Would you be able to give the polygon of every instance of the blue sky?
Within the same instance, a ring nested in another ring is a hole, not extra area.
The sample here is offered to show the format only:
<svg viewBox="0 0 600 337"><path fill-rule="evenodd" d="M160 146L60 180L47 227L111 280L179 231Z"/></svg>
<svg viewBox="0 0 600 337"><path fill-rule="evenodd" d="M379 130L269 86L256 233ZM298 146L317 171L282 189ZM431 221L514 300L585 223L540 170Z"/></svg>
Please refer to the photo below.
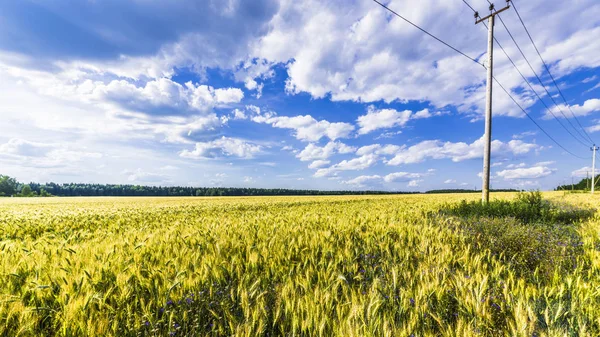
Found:
<svg viewBox="0 0 600 337"><path fill-rule="evenodd" d="M441 188L481 188L483 113L485 98L485 69L459 55L368 0L344 1L241 1L91 1L4 1L0 6L0 135L0 172L25 181L83 182L164 185L270 187L324 189L365 189L419 191ZM600 13L600 3L594 0L566 1L519 0L516 5L567 101L568 107L559 95L512 8L501 16L552 97L549 97L500 23L496 25L496 36L534 89L568 129L577 136L582 132L571 111L593 139L600 139ZM571 156L546 137L498 87L494 86L492 168L492 188L548 189L591 173L590 141L577 142L547 110L496 45L494 65L495 76L538 123L562 145L585 160ZM474 26L472 12L460 1L392 1L385 2L389 7L471 56L485 61L487 33L484 27ZM487 1L470 0L471 5L485 14Z"/></svg>

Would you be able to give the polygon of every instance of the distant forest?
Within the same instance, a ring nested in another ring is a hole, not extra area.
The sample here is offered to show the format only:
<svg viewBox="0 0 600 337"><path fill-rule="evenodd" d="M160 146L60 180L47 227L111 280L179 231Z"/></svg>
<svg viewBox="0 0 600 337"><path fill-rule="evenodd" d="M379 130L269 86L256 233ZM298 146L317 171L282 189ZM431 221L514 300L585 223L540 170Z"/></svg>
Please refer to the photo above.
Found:
<svg viewBox="0 0 600 337"><path fill-rule="evenodd" d="M563 190L590 190L591 188L591 178L584 178L577 183L571 184L560 185L555 189L556 191ZM597 175L595 179L595 190L598 190L599 186L600 175Z"/></svg>
<svg viewBox="0 0 600 337"><path fill-rule="evenodd" d="M152 186L117 184L58 183L48 183L42 184L32 182L28 184L22 183L11 177L0 175L0 196L16 196L23 197L46 196L261 196L324 195L372 195L395 194L417 194L422 192L383 191L369 190L364 191L350 190L336 190L332 191L314 190L288 189L249 188L229 187L193 187L171 186ZM462 189L441 189L424 192L428 193L472 193L481 191ZM516 191L511 189L500 189L493 192Z"/></svg>
<svg viewBox="0 0 600 337"><path fill-rule="evenodd" d="M388 194L409 194L418 192L369 191L331 191L288 189L247 188L229 187L209 187L153 186L110 184L67 183L63 184L51 183L42 184L33 182L28 184L20 183L14 178L0 175L0 196L20 196L24 197L39 196L261 196L294 195L365 195Z"/></svg>

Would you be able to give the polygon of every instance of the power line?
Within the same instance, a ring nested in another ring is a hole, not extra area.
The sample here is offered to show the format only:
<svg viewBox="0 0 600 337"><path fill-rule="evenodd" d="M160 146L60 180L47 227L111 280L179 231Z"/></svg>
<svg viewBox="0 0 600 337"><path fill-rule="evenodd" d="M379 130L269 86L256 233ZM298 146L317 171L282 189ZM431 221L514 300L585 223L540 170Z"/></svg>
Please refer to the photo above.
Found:
<svg viewBox="0 0 600 337"><path fill-rule="evenodd" d="M525 60L531 70L545 91L557 108L562 115L576 132L586 141L588 141L571 122L569 118L565 114L547 89L543 82L534 69L522 50L516 41L514 37L500 16L498 15L500 21L512 40L515 45ZM549 108L547 109L554 115ZM587 146L590 144L585 144L583 145Z"/></svg>
<svg viewBox="0 0 600 337"><path fill-rule="evenodd" d="M505 50L497 39L494 36L494 40L501 49L513 66L517 71L532 91L540 101L545 106L547 110L560 125L577 141L583 145L587 147L589 144L584 143L571 132L557 117L543 100L527 79L518 68L512 59ZM588 141L585 139L584 137L584 141Z"/></svg>
<svg viewBox="0 0 600 337"><path fill-rule="evenodd" d="M494 76L495 83L496 82L502 89L511 99L522 111L541 131L556 144L565 151L575 157L586 160L588 159L574 154L568 150L559 143L542 128L521 106L514 98Z"/></svg>
<svg viewBox="0 0 600 337"><path fill-rule="evenodd" d="M515 63L512 59L508 54L499 41L494 36L494 40L514 67L531 90L537 97L539 100L546 108L554 118L573 138L586 147L590 145L585 143L584 143L571 132L556 116L548 106L543 100L527 79L518 68ZM477 14L478 12L472 8L466 0L462 0L473 12ZM504 26L504 23L499 14L498 16ZM482 22L486 29L488 28L484 21ZM577 129L571 124L571 125L577 132ZM586 142L588 141L584 138L583 138ZM517 45L517 48L521 49Z"/></svg>
<svg viewBox="0 0 600 337"><path fill-rule="evenodd" d="M372 0L395 15L413 26L426 34L460 54L474 62L484 67L485 69L485 66L481 63L475 59L469 56L456 48L445 42L439 38L433 35L424 29L415 24L396 12L391 9L377 0Z"/></svg>
<svg viewBox="0 0 600 337"><path fill-rule="evenodd" d="M527 34L537 53L545 68L552 80L560 95L573 116L580 127L592 143L595 143L583 127L574 113L571 108L559 87L549 69L549 68L543 58L530 34L515 5L514 6L514 1L512 1L514 10Z"/></svg>
<svg viewBox="0 0 600 337"><path fill-rule="evenodd" d="M451 49L485 68L486 66L466 54L425 30L391 9L377 0L372 0L376 3L387 10L395 15L413 26ZM555 143L566 152L577 158L587 159L574 154L568 150L559 143L534 120L518 103L514 98L500 83L494 76L493 78L495 81L511 99L531 121L545 134Z"/></svg>
<svg viewBox="0 0 600 337"><path fill-rule="evenodd" d="M475 13L477 13L477 11L465 0L461 0Z"/></svg>

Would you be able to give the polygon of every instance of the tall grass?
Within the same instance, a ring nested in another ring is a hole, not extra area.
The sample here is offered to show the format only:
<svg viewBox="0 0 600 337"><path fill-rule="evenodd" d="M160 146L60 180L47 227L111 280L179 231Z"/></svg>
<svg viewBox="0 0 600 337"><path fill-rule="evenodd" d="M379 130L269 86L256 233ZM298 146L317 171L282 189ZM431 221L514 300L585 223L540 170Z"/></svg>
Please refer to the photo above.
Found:
<svg viewBox="0 0 600 337"><path fill-rule="evenodd" d="M493 255L505 263L521 277L538 282L548 282L556 273L561 274L576 269L579 262L578 258L584 253L582 238L578 231L578 225L594 215L594 210L544 200L540 191L517 193L513 200L494 200L486 204L477 201L454 203L442 207L439 214L457 216L460 220L454 224L453 228L466 237L467 241L478 251L489 250Z"/></svg>
<svg viewBox="0 0 600 337"><path fill-rule="evenodd" d="M426 215L450 202L456 202L465 195L425 196L188 199L184 198L67 199L4 201L0 205L0 336L330 336L533 336L600 336L600 268L598 219L594 218L573 229L582 242L572 268L558 269L542 283L526 277L493 250L474 247L471 237L456 229L465 219L456 216L432 217ZM582 195L570 195L564 201L572 204L581 203Z"/></svg>

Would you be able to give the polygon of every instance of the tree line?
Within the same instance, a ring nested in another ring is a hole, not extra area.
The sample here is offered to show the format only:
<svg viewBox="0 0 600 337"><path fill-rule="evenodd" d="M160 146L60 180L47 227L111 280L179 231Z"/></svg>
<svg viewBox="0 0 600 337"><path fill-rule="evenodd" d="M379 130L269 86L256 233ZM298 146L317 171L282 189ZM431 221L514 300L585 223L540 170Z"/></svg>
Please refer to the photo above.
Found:
<svg viewBox="0 0 600 337"><path fill-rule="evenodd" d="M0 175L0 196L116 196L263 196L308 195L366 195L419 193L413 192L367 191L354 191L348 190L332 191L289 189L250 188L228 187L193 187L171 186L152 186L117 184L103 184L69 183L60 184L51 182L42 184L33 182L24 184L11 177Z"/></svg>
<svg viewBox="0 0 600 337"><path fill-rule="evenodd" d="M577 183L570 184L560 185L555 188L556 191L567 190L591 190L592 178L585 178L583 179L582 179ZM595 180L595 183L594 187L596 191L599 187L599 179L600 175L597 175L594 180Z"/></svg>

